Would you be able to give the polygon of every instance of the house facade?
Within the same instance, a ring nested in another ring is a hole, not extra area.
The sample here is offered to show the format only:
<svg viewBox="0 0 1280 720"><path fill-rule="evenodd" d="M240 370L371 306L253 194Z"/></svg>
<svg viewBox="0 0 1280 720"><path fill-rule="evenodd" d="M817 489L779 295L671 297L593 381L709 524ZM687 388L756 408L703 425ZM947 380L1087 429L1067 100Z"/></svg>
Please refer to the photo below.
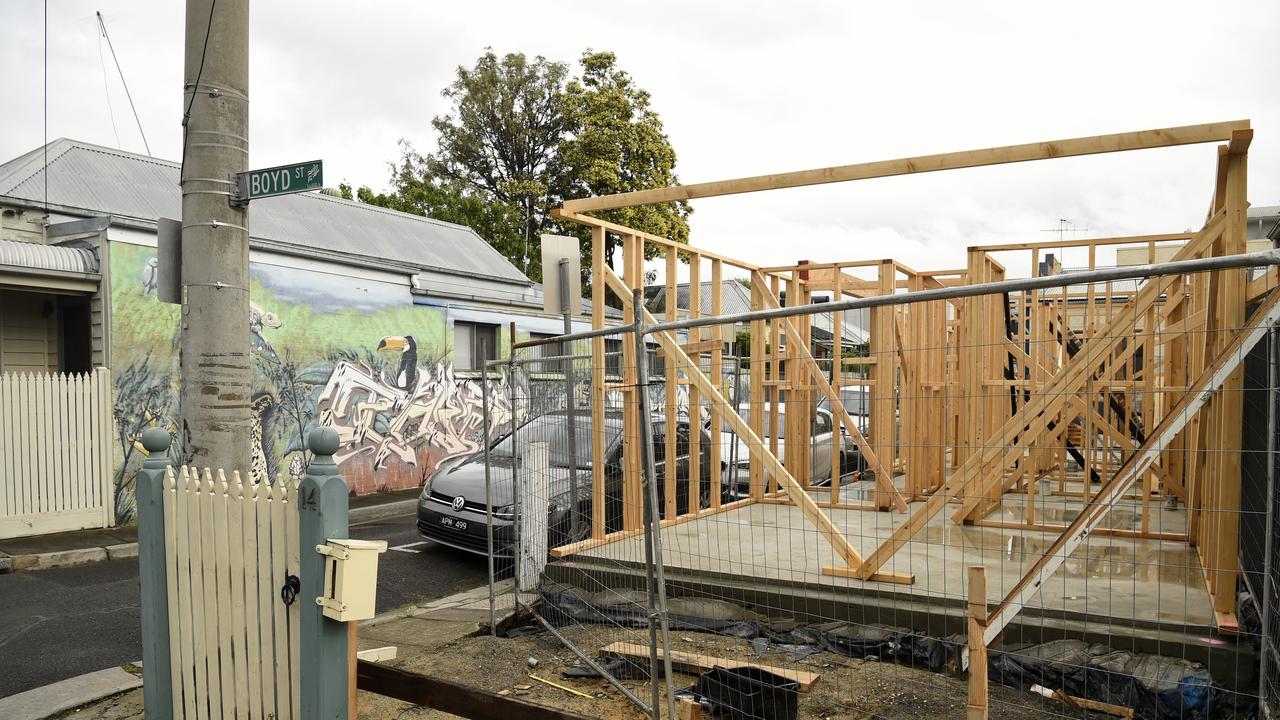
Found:
<svg viewBox="0 0 1280 720"><path fill-rule="evenodd" d="M560 334L562 319L542 314L542 290L469 228L353 202L322 192L255 200L249 211L251 306L245 321L255 372L251 473L257 478L301 474L308 459L303 440L313 426L333 426L342 440L337 460L354 493L415 488L442 461L482 447L481 373L484 362L510 352L509 323L515 322L517 337ZM150 426L164 427L181 440L178 339L181 307L158 300L157 218L180 217L179 164L62 138L37 150L0 166L0 372L14 378L109 368L113 388L110 467L115 520L126 523L135 515L131 476L145 454L138 437ZM509 389L491 378L489 390L497 424L510 409Z"/></svg>

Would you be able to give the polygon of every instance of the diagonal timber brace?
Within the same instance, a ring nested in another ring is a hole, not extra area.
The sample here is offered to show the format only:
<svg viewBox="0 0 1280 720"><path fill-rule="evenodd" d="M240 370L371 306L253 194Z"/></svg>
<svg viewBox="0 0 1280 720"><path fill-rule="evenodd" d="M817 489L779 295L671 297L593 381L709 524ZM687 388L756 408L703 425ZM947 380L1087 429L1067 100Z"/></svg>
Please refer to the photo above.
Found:
<svg viewBox="0 0 1280 720"><path fill-rule="evenodd" d="M1053 414L1064 401L1066 390L1080 380L1112 350L1112 344L1100 341L1130 324L1134 306L1155 301L1173 281L1167 277L1146 284L1139 293L1139 302L1126 305L1094 338L1055 375L1042 391L1006 422L987 446L964 462L950 478L900 525L858 566L822 568L823 574L869 579L953 500L968 491L969 513L977 508L983 492L976 488L968 488L974 479L983 477L980 473L994 463L1006 468L1004 460L1021 451L1021 444L1014 448L1009 445L1028 432L1028 426ZM1181 260L1197 257L1223 232L1226 214L1218 210L1182 249L1174 259ZM997 485L1003 480L1003 473L989 473L986 484ZM989 494L994 488L983 488Z"/></svg>
<svg viewBox="0 0 1280 720"><path fill-rule="evenodd" d="M1148 435L1147 440L1129 459L1046 551L1039 561L1026 573L989 617L982 636L988 646L1059 568L1099 525L1121 495L1150 468L1152 464L1186 426L1223 383L1241 364L1246 356L1280 318L1280 291L1272 291L1250 321L1217 356L1190 387L1180 402L1169 411L1156 429Z"/></svg>
<svg viewBox="0 0 1280 720"><path fill-rule="evenodd" d="M788 337L788 342L793 344L799 355L799 363L816 387L831 404L832 412L838 413L839 419L861 452L863 458L874 473L877 492L886 494L899 512L907 512L909 506L892 481L892 475L875 454L828 380L820 371L792 318L780 318L781 322ZM756 285L769 309L779 309L779 300L767 286L759 273L752 273L752 282Z"/></svg>
<svg viewBox="0 0 1280 720"><path fill-rule="evenodd" d="M965 486L976 477L981 485L969 489L961 507L953 516L957 522L974 520L982 499L997 491L1004 469L1020 456L1026 445L1043 432L1059 409L1067 395L1073 393L1115 349L1115 338L1120 337L1123 329L1131 326L1134 318L1156 302L1174 282L1177 276L1154 278L1140 290L1133 303L1126 304L1044 387L1007 422L990 446L968 460L955 473L963 481L956 491L966 490ZM1195 257L1212 244L1225 228L1225 213L1219 211L1173 259L1182 260Z"/></svg>
<svg viewBox="0 0 1280 720"><path fill-rule="evenodd" d="M678 370L682 371L711 404L721 406L725 421L748 443L749 452L754 454L788 492L788 499L799 507L806 520L813 524L840 557L850 566L862 565L862 557L848 540L843 532L817 504L761 440L722 394L717 383L708 378L683 350L673 332L661 331L653 334L655 341L673 359ZM623 280L609 268L604 269L604 278L610 288L621 300L625 308L633 306L631 291ZM911 575L896 573L876 573L872 579L887 582L914 582ZM656 322L644 307L636 307L634 311L645 313L646 322Z"/></svg>

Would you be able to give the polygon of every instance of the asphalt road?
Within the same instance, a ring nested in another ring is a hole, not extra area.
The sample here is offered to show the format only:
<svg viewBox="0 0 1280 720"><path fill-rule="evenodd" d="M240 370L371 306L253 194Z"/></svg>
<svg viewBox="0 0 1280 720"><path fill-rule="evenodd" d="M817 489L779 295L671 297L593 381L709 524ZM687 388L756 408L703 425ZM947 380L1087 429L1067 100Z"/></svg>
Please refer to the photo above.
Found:
<svg viewBox="0 0 1280 720"><path fill-rule="evenodd" d="M87 673L141 659L138 573L136 560L123 560L84 566L0 575L0 697ZM487 581L486 559L424 542L416 534L414 515L405 515L351 527L352 538L387 540L389 547L397 547L380 558L377 603L378 612L480 586Z"/></svg>

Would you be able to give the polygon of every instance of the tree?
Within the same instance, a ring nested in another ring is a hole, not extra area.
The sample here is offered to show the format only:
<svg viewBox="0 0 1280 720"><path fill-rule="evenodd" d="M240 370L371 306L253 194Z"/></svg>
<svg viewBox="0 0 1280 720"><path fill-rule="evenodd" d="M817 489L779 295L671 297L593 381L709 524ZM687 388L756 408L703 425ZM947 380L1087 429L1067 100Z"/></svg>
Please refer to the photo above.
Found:
<svg viewBox="0 0 1280 720"><path fill-rule="evenodd" d="M457 78L442 93L452 104L450 112L432 119L440 140L435 152L423 157L401 140L401 164L392 166L392 187L389 193L375 194L365 186L354 193L346 186L345 195L366 202L470 226L535 281L542 279L537 235L551 231L578 237L583 244L584 287L590 265L590 230L576 223L556 221L549 213L565 199L669 186L678 182L674 171L676 156L647 92L637 87L629 74L617 68L614 53L587 51L581 58L582 76L568 81L568 66L537 57L532 62L518 52L499 57L489 49L471 68L458 67ZM604 212L599 217L680 243L687 243L689 206L681 202ZM606 249L610 266L618 238L606 237Z"/></svg>
<svg viewBox="0 0 1280 720"><path fill-rule="evenodd" d="M649 93L636 86L629 74L617 68L615 53L588 51L581 56L582 76L568 83L564 95L564 110L571 136L560 144L567 186L566 197L575 198L671 186L679 183L675 173L676 155L657 113L651 109ZM688 244L689 235L688 217L691 210L685 201L672 203L624 208L595 213L597 217L676 242ZM606 258L611 269L618 239L606 234ZM569 223L561 230L589 240L590 232L580 225ZM653 257L658 250L650 245L646 256ZM584 257L591 251L588 243Z"/></svg>
<svg viewBox="0 0 1280 720"><path fill-rule="evenodd" d="M427 169L427 161L403 138L400 142L402 157L399 165L391 164L391 192L376 194L365 185L353 192L350 185L342 184L339 189L343 197L369 204L468 226L508 259L522 258L524 253L525 222L518 208L499 200L491 200L455 181L435 180Z"/></svg>
<svg viewBox="0 0 1280 720"><path fill-rule="evenodd" d="M458 67L456 80L441 93L452 102L452 113L434 118L432 124L439 136L438 151L426 157L425 168L431 177L456 183L517 209L523 218L523 249L518 264L530 277L540 278L540 261L533 247L538 234L549 227L549 209L559 204L564 189L559 147L567 128L562 105L567 66L538 56L531 62L521 53L510 53L499 59L490 49L478 59L473 68Z"/></svg>

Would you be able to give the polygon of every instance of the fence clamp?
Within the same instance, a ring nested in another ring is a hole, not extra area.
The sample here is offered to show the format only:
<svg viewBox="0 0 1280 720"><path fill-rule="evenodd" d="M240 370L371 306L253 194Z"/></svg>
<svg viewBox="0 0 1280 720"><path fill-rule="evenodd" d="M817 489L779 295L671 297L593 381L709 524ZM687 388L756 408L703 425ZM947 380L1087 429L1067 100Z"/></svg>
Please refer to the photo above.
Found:
<svg viewBox="0 0 1280 720"><path fill-rule="evenodd" d="M371 541L343 538L329 540L324 544L315 545L316 552L326 557L324 587L328 591L326 595L315 598L316 604L322 607L324 616L342 622L372 618L374 614L376 594L378 556L387 550L387 543L383 541Z"/></svg>

